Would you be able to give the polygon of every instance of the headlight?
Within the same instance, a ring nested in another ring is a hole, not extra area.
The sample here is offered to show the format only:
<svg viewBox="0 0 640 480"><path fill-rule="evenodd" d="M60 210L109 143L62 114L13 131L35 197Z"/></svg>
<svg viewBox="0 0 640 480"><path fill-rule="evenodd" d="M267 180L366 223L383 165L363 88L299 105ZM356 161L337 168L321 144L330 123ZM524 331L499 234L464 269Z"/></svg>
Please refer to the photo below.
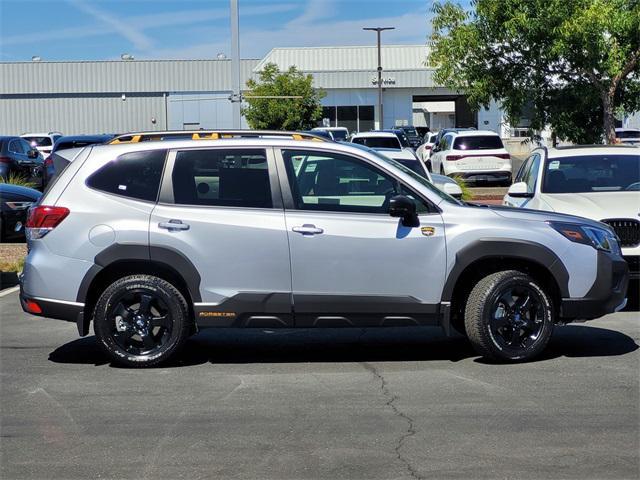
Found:
<svg viewBox="0 0 640 480"><path fill-rule="evenodd" d="M620 254L620 248L616 237L614 233L608 229L578 224L549 221L548 224L566 238L574 242L592 246L596 249Z"/></svg>

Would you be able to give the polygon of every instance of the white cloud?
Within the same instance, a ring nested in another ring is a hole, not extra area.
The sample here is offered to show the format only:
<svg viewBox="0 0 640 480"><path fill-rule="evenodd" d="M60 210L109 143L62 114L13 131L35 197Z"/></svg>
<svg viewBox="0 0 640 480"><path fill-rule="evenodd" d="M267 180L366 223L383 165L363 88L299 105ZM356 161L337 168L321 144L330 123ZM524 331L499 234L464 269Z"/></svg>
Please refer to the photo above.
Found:
<svg viewBox="0 0 640 480"><path fill-rule="evenodd" d="M106 27L118 33L126 39L130 41L135 49L142 50L146 50L151 48L153 44L152 39L146 36L139 27L134 24L129 24L125 19L117 17L101 9L80 0L68 0L68 2L80 10L90 15L103 24L102 27Z"/></svg>
<svg viewBox="0 0 640 480"><path fill-rule="evenodd" d="M213 9L185 10L182 11L131 16L127 18L124 36L132 41L135 51L147 51L152 41L142 31L157 28L203 24L213 20L228 19L229 13L227 8ZM106 22L94 15L102 24L80 27L58 28L47 31L31 33L23 33L13 36L0 38L0 45L5 46L43 43L60 40L79 40L85 38L108 35L118 32L122 27L123 19L118 19L118 25ZM243 16L256 16L287 12L296 9L296 5L289 3L284 4L262 5L243 8L241 12ZM130 26L135 25L135 29Z"/></svg>
<svg viewBox="0 0 640 480"><path fill-rule="evenodd" d="M311 0L302 14L278 28L272 29L261 28L243 29L242 24L243 10L241 14L240 35L241 39L241 57L246 58L262 58L272 48L281 47L347 45L374 45L376 40L374 33L361 30L366 26L393 26L397 29L383 33L383 42L387 44L420 44L426 42L428 31L428 21L426 8L393 17L381 17L358 20L339 20L334 17L339 14L338 4L332 6L325 2ZM147 58L213 58L217 52L230 50L228 38L220 38L212 41L195 44L184 47L157 49ZM143 52L137 52L135 58L146 58Z"/></svg>

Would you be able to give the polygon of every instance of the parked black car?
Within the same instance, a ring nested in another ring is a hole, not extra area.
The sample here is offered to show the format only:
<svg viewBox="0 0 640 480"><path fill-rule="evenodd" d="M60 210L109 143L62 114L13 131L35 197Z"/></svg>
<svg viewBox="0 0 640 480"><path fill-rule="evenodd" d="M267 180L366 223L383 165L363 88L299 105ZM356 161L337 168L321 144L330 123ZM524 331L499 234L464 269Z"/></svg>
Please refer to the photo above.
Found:
<svg viewBox="0 0 640 480"><path fill-rule="evenodd" d="M6 181L11 176L19 176L33 183L37 189L43 189L46 184L44 180L44 160L42 154L36 149L31 147L29 143L22 138L15 136L0 136L0 177Z"/></svg>
<svg viewBox="0 0 640 480"><path fill-rule="evenodd" d="M411 126L404 126L399 128L404 132L408 139L409 143L412 148L417 149L423 143L422 138L419 134L415 127Z"/></svg>
<svg viewBox="0 0 640 480"><path fill-rule="evenodd" d="M56 172L54 167L53 156L57 151L75 148L80 148L91 145L105 143L116 137L112 134L100 134L96 135L87 135L65 136L59 137L55 142L50 155L44 162L44 166L45 186L52 179Z"/></svg>
<svg viewBox="0 0 640 480"><path fill-rule="evenodd" d="M394 133L398 138L403 148L414 148L415 151L415 149L411 144L406 134L403 130L399 128L394 128L396 129L388 129L378 130L380 131Z"/></svg>
<svg viewBox="0 0 640 480"><path fill-rule="evenodd" d="M24 228L28 211L32 204L38 202L42 194L37 190L25 187L10 184L0 183L0 243L10 240L25 240L25 233Z"/></svg>

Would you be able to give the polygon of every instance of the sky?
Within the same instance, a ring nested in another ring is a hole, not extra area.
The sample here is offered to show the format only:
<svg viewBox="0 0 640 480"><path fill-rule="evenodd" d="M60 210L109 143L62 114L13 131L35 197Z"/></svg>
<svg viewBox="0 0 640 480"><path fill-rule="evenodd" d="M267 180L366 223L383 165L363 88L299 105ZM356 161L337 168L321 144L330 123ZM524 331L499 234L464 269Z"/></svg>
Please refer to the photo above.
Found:
<svg viewBox="0 0 640 480"><path fill-rule="evenodd" d="M35 54L44 61L71 60L118 60L122 53L132 54L136 59L196 59L215 58L220 52L230 56L229 0L0 0L0 61L30 61ZM240 16L241 58L261 58L274 47L298 46L375 45L375 33L361 30L366 26L395 26L395 30L383 33L383 42L390 44L424 44L429 32L429 13L433 0L239 0Z"/></svg>

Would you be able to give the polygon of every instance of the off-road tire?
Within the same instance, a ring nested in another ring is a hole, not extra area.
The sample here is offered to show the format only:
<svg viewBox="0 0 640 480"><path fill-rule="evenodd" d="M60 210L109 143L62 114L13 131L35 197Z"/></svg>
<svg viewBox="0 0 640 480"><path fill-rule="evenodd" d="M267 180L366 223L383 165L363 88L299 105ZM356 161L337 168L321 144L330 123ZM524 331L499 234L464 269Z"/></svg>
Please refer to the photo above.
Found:
<svg viewBox="0 0 640 480"><path fill-rule="evenodd" d="M493 273L487 276L478 282L469 294L465 309L465 331L474 349L483 357L489 360L511 362L522 362L530 360L537 356L545 349L552 334L554 325L554 310L551 296L530 276L517 270L510 270ZM537 337L529 347L520 349L514 349L500 345L500 341L490 328L490 323L492 319L494 303L502 292L510 288L521 286L530 289L537 294L540 300L542 323Z"/></svg>
<svg viewBox="0 0 640 480"><path fill-rule="evenodd" d="M104 290L97 302L94 312L94 330L100 346L107 355L116 363L123 366L137 368L154 366L165 362L179 351L192 331L192 324L187 303L181 292L170 283L160 278L149 275L133 275L118 279ZM171 329L170 337L166 343L148 355L135 355L120 347L113 338L112 329L115 320L108 317L118 297L132 291L145 292L160 299L166 306L170 315Z"/></svg>

